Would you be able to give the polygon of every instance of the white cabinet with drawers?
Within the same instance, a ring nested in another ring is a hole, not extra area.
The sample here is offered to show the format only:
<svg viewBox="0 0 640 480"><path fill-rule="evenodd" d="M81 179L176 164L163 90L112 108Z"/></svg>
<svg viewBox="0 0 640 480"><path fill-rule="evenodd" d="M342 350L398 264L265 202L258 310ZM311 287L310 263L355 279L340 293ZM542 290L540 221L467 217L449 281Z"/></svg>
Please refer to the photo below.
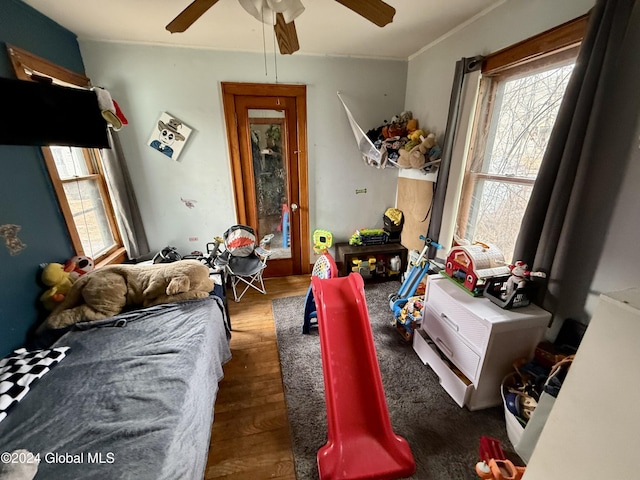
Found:
<svg viewBox="0 0 640 480"><path fill-rule="evenodd" d="M470 410L476 410L501 404L500 385L505 375L513 371L512 362L523 357L531 360L537 345L542 339L551 315L535 305L509 310L502 309L485 297L474 297L445 277L433 275L428 278L425 300L425 308L422 325L414 334L413 347L423 363L429 365L438 376L443 387L461 407L465 406Z"/></svg>

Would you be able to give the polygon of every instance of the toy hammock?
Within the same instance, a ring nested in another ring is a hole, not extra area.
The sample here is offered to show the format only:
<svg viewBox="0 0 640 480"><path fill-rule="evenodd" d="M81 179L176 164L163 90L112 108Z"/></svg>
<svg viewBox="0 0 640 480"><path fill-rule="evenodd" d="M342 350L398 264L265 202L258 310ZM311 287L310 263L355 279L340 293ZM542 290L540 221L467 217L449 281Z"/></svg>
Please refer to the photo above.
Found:
<svg viewBox="0 0 640 480"><path fill-rule="evenodd" d="M354 135L358 144L359 150L364 160L365 164L379 168L385 168L386 164L386 156L382 151L378 150L355 120L353 116L343 100L339 92L336 93L344 108Z"/></svg>

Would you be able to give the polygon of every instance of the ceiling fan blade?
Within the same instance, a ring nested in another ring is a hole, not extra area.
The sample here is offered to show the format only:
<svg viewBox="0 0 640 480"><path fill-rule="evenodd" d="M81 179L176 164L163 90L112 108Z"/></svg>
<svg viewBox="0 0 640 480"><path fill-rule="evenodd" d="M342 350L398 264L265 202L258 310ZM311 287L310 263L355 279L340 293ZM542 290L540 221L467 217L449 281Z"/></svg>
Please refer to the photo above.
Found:
<svg viewBox="0 0 640 480"><path fill-rule="evenodd" d="M294 22L286 23L286 22L282 13L276 13L276 22L274 29L278 42L280 53L284 55L289 54L293 54L294 52L299 50L299 44L296 30Z"/></svg>
<svg viewBox="0 0 640 480"><path fill-rule="evenodd" d="M218 2L218 0L195 0L189 5L176 17L166 26L166 30L172 33L183 32L188 28L210 8Z"/></svg>
<svg viewBox="0 0 640 480"><path fill-rule="evenodd" d="M393 7L381 0L336 0L336 1L375 24L382 27L392 22L396 11Z"/></svg>

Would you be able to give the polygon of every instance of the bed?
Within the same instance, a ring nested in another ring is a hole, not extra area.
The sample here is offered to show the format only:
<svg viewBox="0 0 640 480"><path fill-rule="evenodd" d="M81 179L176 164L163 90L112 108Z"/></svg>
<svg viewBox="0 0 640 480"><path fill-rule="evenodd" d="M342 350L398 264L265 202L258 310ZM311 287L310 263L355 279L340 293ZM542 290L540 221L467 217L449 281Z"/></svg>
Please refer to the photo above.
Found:
<svg viewBox="0 0 640 480"><path fill-rule="evenodd" d="M67 347L64 358L33 384L28 394L8 411L5 419L0 422L0 452L11 452L22 448L39 455L40 463L35 479L203 479L206 463L218 384L223 375L222 365L231 358L228 341L230 337L222 300L214 294L207 298L163 305L123 313L102 321L77 324L54 343L51 348Z"/></svg>

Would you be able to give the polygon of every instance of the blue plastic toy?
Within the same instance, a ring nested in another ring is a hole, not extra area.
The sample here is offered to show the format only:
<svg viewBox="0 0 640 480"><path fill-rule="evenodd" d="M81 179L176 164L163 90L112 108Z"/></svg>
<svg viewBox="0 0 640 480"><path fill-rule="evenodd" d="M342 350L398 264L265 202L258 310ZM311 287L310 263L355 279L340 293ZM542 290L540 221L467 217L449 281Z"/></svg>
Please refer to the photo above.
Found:
<svg viewBox="0 0 640 480"><path fill-rule="evenodd" d="M438 249L443 249L442 245L432 240L421 235L419 238L425 242L425 244L418 258L413 264L410 271L406 276L398 292L389 296L389 306L394 315L394 319L400 316L402 309L407 302L409 298L414 296L418 286L431 267L431 263L427 257L429 249L432 245Z"/></svg>

